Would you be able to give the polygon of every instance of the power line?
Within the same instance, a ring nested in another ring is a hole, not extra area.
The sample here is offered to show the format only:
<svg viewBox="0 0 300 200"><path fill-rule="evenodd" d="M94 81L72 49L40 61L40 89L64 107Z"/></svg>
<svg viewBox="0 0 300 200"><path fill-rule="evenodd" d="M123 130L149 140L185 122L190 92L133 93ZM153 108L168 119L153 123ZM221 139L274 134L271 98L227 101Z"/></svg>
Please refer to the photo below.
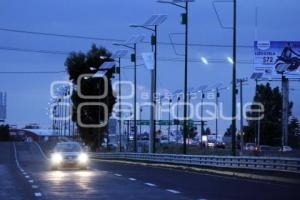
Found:
<svg viewBox="0 0 300 200"><path fill-rule="evenodd" d="M94 40L112 42L125 42L125 40L119 39L109 38L95 37L78 35L68 34L53 33L45 32L30 31L17 29L0 28L0 31L10 32L26 34L39 35L44 36L61 37L66 38L81 39ZM213 44L195 43L189 43L189 46L194 47L200 47L198 46L205 47L209 47L228 48L232 48L232 45L220 44ZM183 43L165 42L158 42L158 44L162 45L171 46L175 45L176 46L184 46L184 44ZM239 48L253 48L253 46L249 45L238 45ZM150 44L150 42L141 42L145 44Z"/></svg>
<svg viewBox="0 0 300 200"><path fill-rule="evenodd" d="M67 38L80 39L97 40L103 41L118 42L124 42L124 40L116 39L107 38L93 37L88 36L74 35L64 34L54 33L38 32L32 31L20 30L14 29L0 28L0 31L12 32L19 33L27 34L38 35L47 36L62 37Z"/></svg>
<svg viewBox="0 0 300 200"><path fill-rule="evenodd" d="M0 50L11 51L23 52L32 53L48 54L61 55L68 55L72 52L61 51L55 50L43 50L37 49L21 48L2 46L0 46ZM184 62L184 58L166 57L161 57L157 60L161 61L166 62ZM227 62L226 59L208 59L209 62L214 63L222 63ZM251 64L254 62L250 60L239 60L238 63L243 64ZM202 63L201 59L190 58L189 61L189 62L198 63ZM137 58L140 60L142 60L141 56Z"/></svg>
<svg viewBox="0 0 300 200"><path fill-rule="evenodd" d="M66 73L66 71L0 71L0 74L53 74Z"/></svg>

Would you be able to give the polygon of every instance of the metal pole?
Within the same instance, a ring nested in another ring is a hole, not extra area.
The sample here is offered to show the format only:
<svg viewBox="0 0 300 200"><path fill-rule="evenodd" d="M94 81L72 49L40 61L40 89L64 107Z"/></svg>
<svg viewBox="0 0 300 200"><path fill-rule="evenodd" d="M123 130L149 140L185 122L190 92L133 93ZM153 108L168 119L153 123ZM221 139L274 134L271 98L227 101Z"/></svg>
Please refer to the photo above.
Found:
<svg viewBox="0 0 300 200"><path fill-rule="evenodd" d="M282 146L284 146L288 145L288 81L286 77L285 78L284 73L282 73L282 120Z"/></svg>
<svg viewBox="0 0 300 200"><path fill-rule="evenodd" d="M156 95L157 85L156 81L157 77L157 26L155 26L154 29L154 35L155 39L154 44L154 68L151 72L151 99L150 99L152 104L150 108L150 136L149 140L150 144L149 152L151 153L155 153L156 151L156 121L155 123L156 115Z"/></svg>
<svg viewBox="0 0 300 200"><path fill-rule="evenodd" d="M178 95L177 102L177 109L176 113L177 117L176 115L177 119L176 134L176 144L178 144L178 140L177 137L178 139L177 135L179 131L179 104L178 106L180 99L180 98Z"/></svg>
<svg viewBox="0 0 300 200"><path fill-rule="evenodd" d="M136 120L136 112L137 104L136 106L137 100L137 63L136 54L137 50L136 43L134 45L134 56L135 54L134 59L134 152L137 152L137 131L136 124L137 126L136 122L137 118Z"/></svg>
<svg viewBox="0 0 300 200"><path fill-rule="evenodd" d="M259 145L258 142L258 136L259 138L258 133L258 120L254 121L256 122L255 127L255 133L254 137L255 135L254 141L257 146ZM255 85L256 83L255 88L255 96L257 96L258 92L258 81L259 80L255 79Z"/></svg>
<svg viewBox="0 0 300 200"><path fill-rule="evenodd" d="M241 136L240 141L241 150L243 150L244 143L243 128L243 80L240 80L240 138Z"/></svg>
<svg viewBox="0 0 300 200"><path fill-rule="evenodd" d="M170 138L171 124L171 109L172 99L169 99L169 109L168 124L168 143L170 143Z"/></svg>
<svg viewBox="0 0 300 200"><path fill-rule="evenodd" d="M187 87L188 81L187 83L188 75L188 13L189 9L188 8L188 2L186 2L185 5L186 16L185 29L185 60L184 77L184 125L184 129L183 140L184 138L183 145L183 154L186 154L187 152L187 146L186 142L187 134L187 100L188 102L187 95Z"/></svg>
<svg viewBox="0 0 300 200"><path fill-rule="evenodd" d="M122 93L121 92L121 84L122 86L121 81L121 58L119 58L118 62L119 60L119 150L121 153L122 149L122 115L121 108L122 110L121 101L122 101L121 98Z"/></svg>
<svg viewBox="0 0 300 200"><path fill-rule="evenodd" d="M215 124L216 138L216 143L218 140L218 123L219 109L219 104L218 100L219 96L219 90L220 89L216 88L216 115Z"/></svg>
<svg viewBox="0 0 300 200"><path fill-rule="evenodd" d="M68 122L68 129L69 137L71 137L71 115L72 117L71 113L72 115L71 99L71 98L68 99L69 103L68 105L69 109L68 108L69 112L68 115L69 113L68 119L69 117ZM70 91L69 89L69 93L70 95Z"/></svg>
<svg viewBox="0 0 300 200"><path fill-rule="evenodd" d="M233 60L232 81L232 122L232 155L235 156L236 156L236 115L236 65L237 61L236 56L236 42L237 44L236 35L236 12L237 8L236 4L236 0L233 0Z"/></svg>
<svg viewBox="0 0 300 200"><path fill-rule="evenodd" d="M202 92L201 96L202 94L201 103L201 135L200 139L201 143L201 147L202 147L202 143L203 141L202 140L204 128L203 113L203 106L205 95L203 90Z"/></svg>
<svg viewBox="0 0 300 200"><path fill-rule="evenodd" d="M142 118L142 108L140 108L140 128L139 126L140 130L140 135L142 132L142 122L141 124Z"/></svg>

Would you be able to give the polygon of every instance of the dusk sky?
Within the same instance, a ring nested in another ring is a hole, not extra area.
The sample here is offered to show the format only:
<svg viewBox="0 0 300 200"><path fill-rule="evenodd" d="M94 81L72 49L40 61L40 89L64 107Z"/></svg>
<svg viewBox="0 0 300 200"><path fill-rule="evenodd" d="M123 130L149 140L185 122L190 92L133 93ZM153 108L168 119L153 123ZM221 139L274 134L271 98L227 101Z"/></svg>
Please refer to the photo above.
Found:
<svg viewBox="0 0 300 200"><path fill-rule="evenodd" d="M169 36L173 33L183 33L183 27L180 23L180 17L181 9L167 4L160 4L153 0L42 0L0 0L0 7L0 91L6 91L8 95L8 113L7 123L21 125L34 122L45 128L50 127L51 122L46 114L46 110L50 97L50 82L68 79L67 73L61 72L65 70L64 62L69 51L87 51L93 43L105 47L112 52L119 48L112 46L113 40L126 40L136 34L142 34L146 36L145 40L149 40L150 33L144 30L129 28L130 24L143 23L153 14L167 14L168 18L159 28L159 42L170 42ZM232 30L222 28L214 11L212 0L197 0L191 4L190 15L190 45L190 55L189 72L188 87L197 88L202 85L213 86L221 82L224 86L230 86L232 69L231 64L225 59L232 55ZM238 78L249 78L253 71L253 61L254 53L252 45L255 40L287 41L299 41L300 29L298 24L299 12L296 8L300 7L299 0L267 0L240 0L238 4L238 27L238 61L237 70ZM158 60L158 88L173 91L183 88L184 56L176 55L171 45L159 45L159 58L172 58L172 61ZM232 27L232 3L217 3L216 8L224 26ZM103 38L103 40L81 39L36 35L5 31L6 29ZM293 116L300 117L300 91L299 82L291 82L290 100L294 102ZM150 72L143 66L138 67L138 84L140 89L149 90L150 80ZM224 104L226 116L231 114L231 90L226 90L221 93L220 101ZM251 102L253 97L255 83L250 79L245 88L244 97L245 101ZM152 49L149 44L138 44L138 57L143 52L148 52ZM133 70L128 68L123 70L123 80L133 80ZM4 73L7 72L37 72L59 72L51 74L34 74ZM230 121L220 121L220 132L224 132L229 125ZM183 35L173 35L172 40L177 43L184 43ZM176 46L176 50L179 54L183 52L183 46ZM208 65L201 63L201 57L208 58ZM50 53L27 52L32 50L45 50ZM256 28L255 24L255 14L256 6L258 11ZM127 58L123 64L127 66L131 64ZM214 131L214 122L210 121L209 125ZM143 64L143 60L138 60L139 64ZM52 54L59 51L63 54ZM274 87L280 83L272 83Z"/></svg>

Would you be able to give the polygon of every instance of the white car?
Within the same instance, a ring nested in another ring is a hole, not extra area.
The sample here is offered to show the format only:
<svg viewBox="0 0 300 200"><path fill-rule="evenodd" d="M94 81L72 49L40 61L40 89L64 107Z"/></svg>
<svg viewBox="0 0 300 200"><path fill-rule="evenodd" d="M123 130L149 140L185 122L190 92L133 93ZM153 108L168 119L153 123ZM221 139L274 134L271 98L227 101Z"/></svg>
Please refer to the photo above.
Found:
<svg viewBox="0 0 300 200"><path fill-rule="evenodd" d="M60 168L67 167L75 167L79 168L83 170L87 169L89 159L87 153L85 153L80 144L76 142L61 142L56 145L50 159L50 165L52 170L56 170Z"/></svg>

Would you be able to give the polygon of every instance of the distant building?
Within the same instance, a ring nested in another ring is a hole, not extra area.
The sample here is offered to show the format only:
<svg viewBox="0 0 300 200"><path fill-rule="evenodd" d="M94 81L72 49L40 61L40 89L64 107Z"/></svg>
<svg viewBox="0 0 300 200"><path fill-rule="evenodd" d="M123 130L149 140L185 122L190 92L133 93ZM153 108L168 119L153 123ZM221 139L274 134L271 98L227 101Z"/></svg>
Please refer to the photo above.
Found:
<svg viewBox="0 0 300 200"><path fill-rule="evenodd" d="M4 92L0 92L0 123L5 122L7 114L6 113L6 108L7 94Z"/></svg>

